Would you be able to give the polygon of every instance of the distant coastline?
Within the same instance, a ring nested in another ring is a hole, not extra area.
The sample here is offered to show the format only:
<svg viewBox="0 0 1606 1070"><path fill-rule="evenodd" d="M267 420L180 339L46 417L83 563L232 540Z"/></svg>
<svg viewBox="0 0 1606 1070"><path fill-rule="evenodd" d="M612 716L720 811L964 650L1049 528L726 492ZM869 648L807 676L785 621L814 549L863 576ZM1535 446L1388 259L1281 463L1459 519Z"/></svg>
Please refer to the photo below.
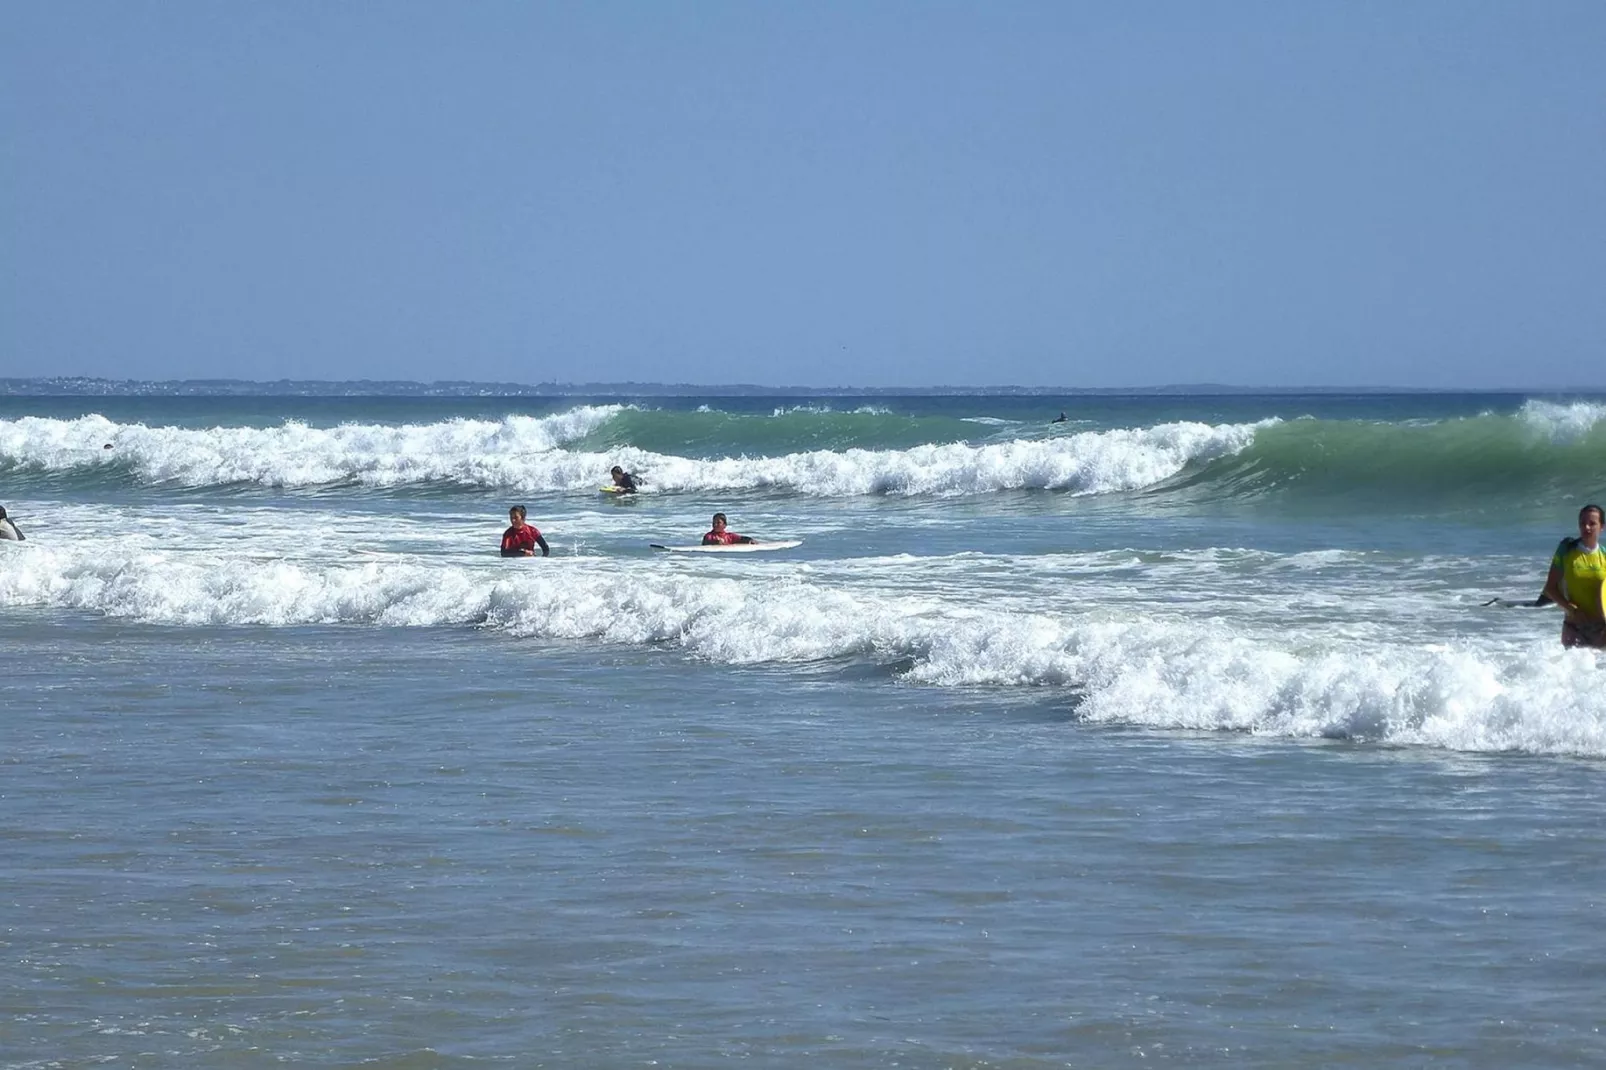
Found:
<svg viewBox="0 0 1606 1070"><path fill-rule="evenodd" d="M573 383L522 384L505 382L353 380L349 381L295 380L254 381L230 379L150 380L118 380L89 377L42 377L34 378L0 378L0 396L127 396L492 397L743 397L1040 396L1044 397L1111 396L1521 394L1606 395L1606 387L1563 387L1462 389L1456 390L1379 386L1351 387L1315 386L1258 387L1212 383L1180 384L1146 387L1021 387L1017 386L847 387L762 386L753 384Z"/></svg>

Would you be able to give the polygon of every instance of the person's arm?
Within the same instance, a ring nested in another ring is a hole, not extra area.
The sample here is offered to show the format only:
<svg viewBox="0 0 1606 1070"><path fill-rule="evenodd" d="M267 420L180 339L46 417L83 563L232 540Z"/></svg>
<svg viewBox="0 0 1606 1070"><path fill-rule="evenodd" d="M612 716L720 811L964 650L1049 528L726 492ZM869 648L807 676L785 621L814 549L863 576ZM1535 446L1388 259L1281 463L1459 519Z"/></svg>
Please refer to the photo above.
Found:
<svg viewBox="0 0 1606 1070"><path fill-rule="evenodd" d="M540 547L542 556L546 557L550 555L549 547L543 536L538 531L535 535L535 541ZM530 551L530 555L533 556L533 551Z"/></svg>
<svg viewBox="0 0 1606 1070"><path fill-rule="evenodd" d="M744 544L751 544L757 542L757 540L751 537L743 535L736 536L736 542Z"/></svg>
<svg viewBox="0 0 1606 1070"><path fill-rule="evenodd" d="M1560 565L1552 562L1541 597L1546 598L1558 605L1570 616L1578 610L1577 605L1566 598L1561 589L1562 571Z"/></svg>

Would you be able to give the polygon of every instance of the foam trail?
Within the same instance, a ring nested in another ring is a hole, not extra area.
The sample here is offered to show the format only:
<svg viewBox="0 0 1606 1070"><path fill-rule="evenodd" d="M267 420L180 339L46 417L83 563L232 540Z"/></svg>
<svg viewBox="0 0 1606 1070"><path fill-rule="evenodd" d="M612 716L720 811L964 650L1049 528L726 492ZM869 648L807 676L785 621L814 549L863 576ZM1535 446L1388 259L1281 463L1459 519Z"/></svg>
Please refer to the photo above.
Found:
<svg viewBox="0 0 1606 1070"><path fill-rule="evenodd" d="M174 626L347 624L377 627L483 626L531 638L677 644L690 656L726 665L786 664L852 657L905 666L905 680L940 687L1063 689L1067 706L1088 721L1301 738L1338 738L1475 751L1509 751L1606 757L1606 698L1597 654L1559 649L1552 640L1418 646L1327 636L1307 642L1217 619L1207 628L1163 605L1102 619L1095 612L999 610L953 596L873 594L810 582L799 574L765 570L738 577L574 558L523 563L445 564L396 558L335 562L255 562L236 557L126 551L97 553L41 547L10 547L0 554L0 606L63 608Z"/></svg>

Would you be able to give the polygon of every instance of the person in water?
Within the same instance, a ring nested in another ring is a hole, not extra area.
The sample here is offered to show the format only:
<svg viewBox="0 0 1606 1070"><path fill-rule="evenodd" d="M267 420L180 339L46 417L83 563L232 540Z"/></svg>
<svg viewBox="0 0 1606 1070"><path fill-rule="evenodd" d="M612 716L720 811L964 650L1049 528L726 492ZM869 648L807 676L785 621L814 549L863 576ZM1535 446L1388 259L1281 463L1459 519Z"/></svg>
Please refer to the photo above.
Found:
<svg viewBox="0 0 1606 1070"><path fill-rule="evenodd" d="M727 519L725 514L721 512L713 514L711 530L703 535L701 541L703 545L715 545L748 544L756 542L753 538L727 530Z"/></svg>
<svg viewBox="0 0 1606 1070"><path fill-rule="evenodd" d="M1564 647L1606 648L1606 613L1603 609L1603 585L1606 581L1606 548L1601 547L1599 540L1605 516L1600 505L1590 503L1581 509L1578 518L1578 537L1562 539L1552 559L1543 594L1562 608L1565 615L1561 636Z"/></svg>
<svg viewBox="0 0 1606 1070"><path fill-rule="evenodd" d="M0 541L25 541L25 537L12 521L8 517L5 508L0 506Z"/></svg>
<svg viewBox="0 0 1606 1070"><path fill-rule="evenodd" d="M636 480L634 476L616 465L611 470L612 484L619 489L621 493L636 493L638 489Z"/></svg>
<svg viewBox="0 0 1606 1070"><path fill-rule="evenodd" d="M526 508L522 505L515 505L509 510L510 527L506 529L502 538L500 553L502 557L534 556L536 545L540 548L541 557L549 556L549 546L538 529L526 522Z"/></svg>
<svg viewBox="0 0 1606 1070"><path fill-rule="evenodd" d="M1050 421L1052 423L1062 423L1067 422L1067 418L1066 414L1063 410L1057 417Z"/></svg>

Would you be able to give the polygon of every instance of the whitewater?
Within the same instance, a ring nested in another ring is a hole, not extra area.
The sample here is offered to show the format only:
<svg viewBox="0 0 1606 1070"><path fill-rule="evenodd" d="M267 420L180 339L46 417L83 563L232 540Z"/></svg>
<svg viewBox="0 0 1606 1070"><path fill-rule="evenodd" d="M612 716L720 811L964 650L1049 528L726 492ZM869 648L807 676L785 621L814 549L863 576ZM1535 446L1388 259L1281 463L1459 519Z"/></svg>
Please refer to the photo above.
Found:
<svg viewBox="0 0 1606 1070"><path fill-rule="evenodd" d="M1594 396L1432 395L689 397L280 397L0 397L0 500L28 538L0 545L0 834L12 864L0 935L21 972L0 986L14 1028L0 1067L285 1061L342 1065L713 1065L712 1050L770 1065L1281 1065L1447 1058L1460 1066L1581 1065L1606 1054L1580 957L1606 952L1593 919L1606 887L1598 809L1606 799L1606 655L1559 646L1560 613L1529 604L1583 502L1606 500L1606 399ZM802 544L763 556L657 555L649 544L694 542L720 510L741 533ZM506 561L495 551L511 504L526 505L552 556ZM599 494L613 464L638 475L637 496ZM1531 1005L1511 1008L1512 975Z"/></svg>

